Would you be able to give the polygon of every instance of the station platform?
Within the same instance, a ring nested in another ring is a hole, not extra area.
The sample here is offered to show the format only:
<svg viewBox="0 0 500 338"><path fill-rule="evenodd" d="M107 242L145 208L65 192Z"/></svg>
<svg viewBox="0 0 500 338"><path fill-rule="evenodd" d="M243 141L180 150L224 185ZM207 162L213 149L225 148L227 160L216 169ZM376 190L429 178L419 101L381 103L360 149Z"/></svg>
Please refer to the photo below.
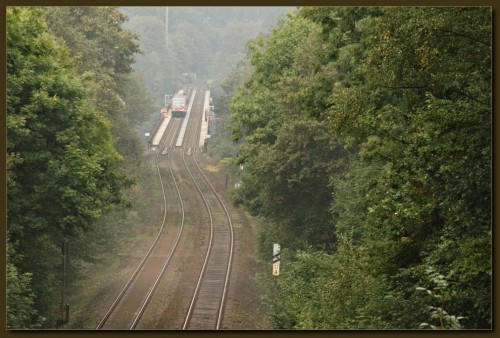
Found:
<svg viewBox="0 0 500 338"><path fill-rule="evenodd" d="M209 136L208 133L208 124L210 105L210 91L206 91L205 96L203 111L203 115L202 120L200 133L199 146L200 149L203 149L205 139Z"/></svg>
<svg viewBox="0 0 500 338"><path fill-rule="evenodd" d="M158 146L169 123L171 118L171 114L169 114L162 120L161 124L153 138L152 141L151 145L153 150Z"/></svg>

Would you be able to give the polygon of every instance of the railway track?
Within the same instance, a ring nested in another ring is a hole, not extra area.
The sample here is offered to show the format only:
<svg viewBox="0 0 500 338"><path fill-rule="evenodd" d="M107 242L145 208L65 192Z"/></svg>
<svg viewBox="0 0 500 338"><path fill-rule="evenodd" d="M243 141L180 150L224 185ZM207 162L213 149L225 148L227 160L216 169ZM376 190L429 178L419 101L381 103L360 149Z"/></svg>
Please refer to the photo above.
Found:
<svg viewBox="0 0 500 338"><path fill-rule="evenodd" d="M200 95L193 105L192 116L190 123L190 132L182 150L182 160L186 169L203 201L209 217L208 239L202 266L201 265L196 283L183 324L181 329L210 330L223 328L224 309L226 301L234 249L234 234L231 216L223 201L203 171L197 159L198 148L203 110L204 95Z"/></svg>
<svg viewBox="0 0 500 338"><path fill-rule="evenodd" d="M234 247L234 236L231 216L223 201L203 171L197 159L197 147L203 110L203 95L194 101L185 139L182 147L174 147L179 134L182 119L171 119L156 155L156 165L163 196L163 221L157 236L150 248L129 280L98 325L96 329L135 329L139 323L164 275L169 269L177 249L179 242L193 240L187 235L183 235L185 215L184 200L181 191L186 195L187 186L179 188L190 179L196 191L191 188L190 196L199 194L209 217L197 229L207 245L196 247L203 256L200 266L189 265L189 269L199 269L186 285L181 285L185 305L177 311L184 311L178 315L183 317L181 328L180 322L173 327L162 327L170 329L201 329L208 330L223 328L224 312L231 273ZM178 202L167 203L167 181L170 181L170 190L174 190ZM170 224L167 228L166 220L177 217L176 225ZM188 205L192 209L200 208L199 201L196 205ZM168 167L169 174L162 173L162 168Z"/></svg>
<svg viewBox="0 0 500 338"><path fill-rule="evenodd" d="M99 323L95 329L134 329L151 299L152 295L171 260L183 231L184 225L184 205L170 164L170 150L166 154L164 151L172 148L175 137L179 133L180 124L178 120L174 120L167 128L162 146L158 149L156 157L156 166L162 191L164 212L161 226L155 239L151 246L138 266L117 297ZM171 178L176 191L180 209L180 218L176 236L172 244L171 236L167 236L166 225L168 205L165 189L165 182L166 178L162 176L160 165L163 160L162 152L164 153ZM160 260L163 264L158 264Z"/></svg>
<svg viewBox="0 0 500 338"><path fill-rule="evenodd" d="M188 159L183 155L184 163L198 190L201 195L209 214L210 222L210 235L203 265L200 271L198 279L182 329L220 329L222 322L227 291L231 269L234 241L233 224L229 213L223 201L209 181L196 160L196 153Z"/></svg>

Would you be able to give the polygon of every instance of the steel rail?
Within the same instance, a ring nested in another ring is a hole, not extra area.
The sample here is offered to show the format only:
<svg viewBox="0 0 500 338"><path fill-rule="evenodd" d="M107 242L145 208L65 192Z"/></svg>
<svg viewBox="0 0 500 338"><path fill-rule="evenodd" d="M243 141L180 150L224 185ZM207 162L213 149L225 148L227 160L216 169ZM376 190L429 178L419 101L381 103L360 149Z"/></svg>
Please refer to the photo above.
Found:
<svg viewBox="0 0 500 338"><path fill-rule="evenodd" d="M169 265L174 254L177 248L179 241L184 229L185 219L185 212L184 205L181 194L172 169L172 165L169 165L169 171L171 175L177 194L180 203L181 209L181 225L176 237L175 242L169 255L165 261L164 264L148 294L130 327L130 330L134 329L139 321L141 317L148 305L155 291L158 286L160 281ZM170 157L171 151L173 148L173 140L176 138L173 138L170 146L170 150L168 153L168 164L171 160Z"/></svg>
<svg viewBox="0 0 500 338"><path fill-rule="evenodd" d="M223 293L221 299L220 307L218 311L218 316L216 328L218 330L222 321L223 310L224 308L229 279L232 267L232 263L234 248L234 232L232 220L229 212L225 204L222 199L208 179L203 171L200 166L196 158L196 154L194 151L193 155L194 161L200 172L211 189L224 210L229 223L229 227L231 236L230 245L230 250L227 269L224 284Z"/></svg>
<svg viewBox="0 0 500 338"><path fill-rule="evenodd" d="M185 153L183 148L183 161L186 168L199 193L203 200L206 208L209 214L210 222L210 237L209 242L205 256L205 258L193 295L183 325L182 329L185 330L186 329L192 314L192 311L197 298L198 292L204 276L209 259L212 248L214 231L213 218L212 212L207 200L202 191L198 183L194 177L185 160Z"/></svg>
<svg viewBox="0 0 500 338"><path fill-rule="evenodd" d="M116 308L120 301L123 299L124 295L138 275L140 271L150 256L156 245L161 237L165 225L167 210L167 206L166 195L162 177L161 172L159 166L159 158L161 151L165 147L157 149L156 160L156 165L157 171L160 181L160 185L162 190L163 200L163 206L164 210L162 222L161 226L156 237L151 246L144 257L139 264L134 272L112 304L97 326L96 330L102 329L102 328ZM172 130L172 124L170 124L165 134L164 140L165 138L164 144L168 136ZM173 141L176 138L172 138ZM184 220L184 213L183 218Z"/></svg>
<svg viewBox="0 0 500 338"><path fill-rule="evenodd" d="M200 136L201 119L198 119L197 131L195 139L195 146L193 146L193 155L194 163L204 180L224 210L229 225L230 233L230 247L224 282L223 290L221 295L219 307L217 311L217 319L215 327L218 331L220 327L222 320L229 281L231 271L234 248L234 233L232 220L229 212L225 204L201 168L196 158L197 143ZM198 293L201 284L203 280L210 255L213 238L213 221L211 209L207 200L193 176L185 160L185 153L183 150L183 161L191 177L202 197L210 215L211 231L210 243L205 257L205 261L199 276L197 284L183 325L183 329L186 329L190 321L195 302L197 301Z"/></svg>

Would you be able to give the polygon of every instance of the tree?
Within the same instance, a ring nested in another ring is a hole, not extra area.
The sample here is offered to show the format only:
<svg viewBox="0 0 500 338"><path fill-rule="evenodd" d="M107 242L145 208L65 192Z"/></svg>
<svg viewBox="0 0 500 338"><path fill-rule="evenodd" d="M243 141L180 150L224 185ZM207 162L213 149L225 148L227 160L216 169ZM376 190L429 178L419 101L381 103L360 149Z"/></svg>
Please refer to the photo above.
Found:
<svg viewBox="0 0 500 338"><path fill-rule="evenodd" d="M388 259L381 265L383 273L401 276L394 279L393 292L409 290L410 284L422 278L414 275L414 268L428 263L436 267L454 281L461 280L454 286L461 290L451 302L452 313L462 313L469 318L464 320L465 327L489 327L490 321L488 313L491 309L490 288L491 262L488 258L491 246L489 232L491 228L490 207L491 180L489 170L491 164L490 135L491 96L490 77L491 46L488 34L492 15L486 8L398 8L385 11L386 15L372 25L358 25L359 30L367 35L361 41L369 48L363 53L358 73L365 79L364 83L343 88L332 95L330 112L334 133L349 141L350 146L359 147L359 158L362 163L350 177L352 187L358 184L365 197L348 206L350 193L337 195L337 201L343 201L344 208L339 217L344 220L357 220L348 228L359 228L366 240L377 244L377 254ZM461 268L478 257L482 257L481 271L467 272ZM351 210L359 210L362 205L366 211L355 217ZM377 169L380 175L372 175ZM460 274L455 270L460 266Z"/></svg>
<svg viewBox="0 0 500 338"><path fill-rule="evenodd" d="M291 255L283 255L282 266L279 281L275 296L269 300L273 309L271 320L273 328L280 329L326 330L367 329L382 329L389 328L391 324L384 320L384 311L387 306L383 278L374 275L373 270L363 248L354 246L348 236L340 236L338 250L333 254L327 254L322 251L298 251Z"/></svg>
<svg viewBox="0 0 500 338"><path fill-rule="evenodd" d="M7 210L9 220L7 236L13 253L9 256L20 277L30 272L34 297L34 309L49 320L46 324L51 325L58 296L58 273L61 243L81 230L86 231L91 228L94 221L121 201L121 193L127 182L118 168L121 158L113 146L108 122L101 113L89 105L86 89L86 79L77 75L67 49L59 43L49 30L45 22L44 11L38 8L9 8L7 12L7 155L9 159Z"/></svg>
<svg viewBox="0 0 500 338"><path fill-rule="evenodd" d="M29 273L20 274L15 266L10 259L13 253L7 250L10 257L7 262L6 278L7 286L7 329L35 328L39 325L37 317L37 313L33 306L35 296L31 289L31 274Z"/></svg>
<svg viewBox="0 0 500 338"><path fill-rule="evenodd" d="M89 78L87 84L92 106L105 113L106 118L110 120L114 146L125 159L124 166L131 175L135 175L134 170L142 159L141 142L133 128L138 124L147 120L154 109L151 104L150 99L140 78L132 73L132 65L134 61L134 55L139 52L138 35L129 30L125 30L123 26L128 18L115 7L48 7L47 12L47 21L52 32L63 40L67 44L76 60L76 64L79 74Z"/></svg>
<svg viewBox="0 0 500 338"><path fill-rule="evenodd" d="M396 328L416 328L425 318L427 311L415 291L416 286L426 282L426 267L433 266L449 280L454 291L447 308L449 312L464 315L464 328L487 328L491 325L491 11L487 8L433 8L305 7L285 21L267 37L262 36L249 46L249 56L255 72L234 96L232 106L233 138L244 141L239 160L246 165L242 175L243 186L235 194L235 200L266 219L264 231L274 237L282 233L293 233L295 241L290 244L290 250L297 249L310 233L322 233L321 222L308 222L307 210L314 210L316 215L324 215L325 208L330 207L329 234L315 242L316 247L327 246L331 238L352 237L353 251L360 254L356 259L365 261L377 282L377 288L385 289L388 302L369 309L381 319L380 324ZM311 186L321 197L318 210L304 201L293 203L303 191L307 194ZM291 278L283 287L290 292L284 301L283 308L291 309L297 305L286 299L300 298L301 287L295 288ZM325 144L341 144L344 149L324 155ZM324 129L328 130L324 142L314 142ZM286 225L302 225L311 231L301 232ZM350 323L358 318L355 310L344 321ZM297 318L286 322L287 329L297 325ZM314 175L317 168L325 168L324 175ZM327 190L319 188L326 181L331 182ZM285 204L292 207L290 213L283 212ZM379 291L367 294L378 299Z"/></svg>

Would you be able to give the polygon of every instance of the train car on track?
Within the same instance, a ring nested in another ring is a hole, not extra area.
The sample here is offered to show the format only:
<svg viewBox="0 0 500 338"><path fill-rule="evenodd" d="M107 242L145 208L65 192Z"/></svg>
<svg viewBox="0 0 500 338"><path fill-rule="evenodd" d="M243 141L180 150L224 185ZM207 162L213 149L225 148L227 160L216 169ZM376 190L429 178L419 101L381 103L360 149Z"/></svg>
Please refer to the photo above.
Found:
<svg viewBox="0 0 500 338"><path fill-rule="evenodd" d="M187 110L188 105L187 100L187 96L185 95L183 90L180 90L179 92L172 97L170 105L171 110L172 114L172 117L185 117Z"/></svg>

